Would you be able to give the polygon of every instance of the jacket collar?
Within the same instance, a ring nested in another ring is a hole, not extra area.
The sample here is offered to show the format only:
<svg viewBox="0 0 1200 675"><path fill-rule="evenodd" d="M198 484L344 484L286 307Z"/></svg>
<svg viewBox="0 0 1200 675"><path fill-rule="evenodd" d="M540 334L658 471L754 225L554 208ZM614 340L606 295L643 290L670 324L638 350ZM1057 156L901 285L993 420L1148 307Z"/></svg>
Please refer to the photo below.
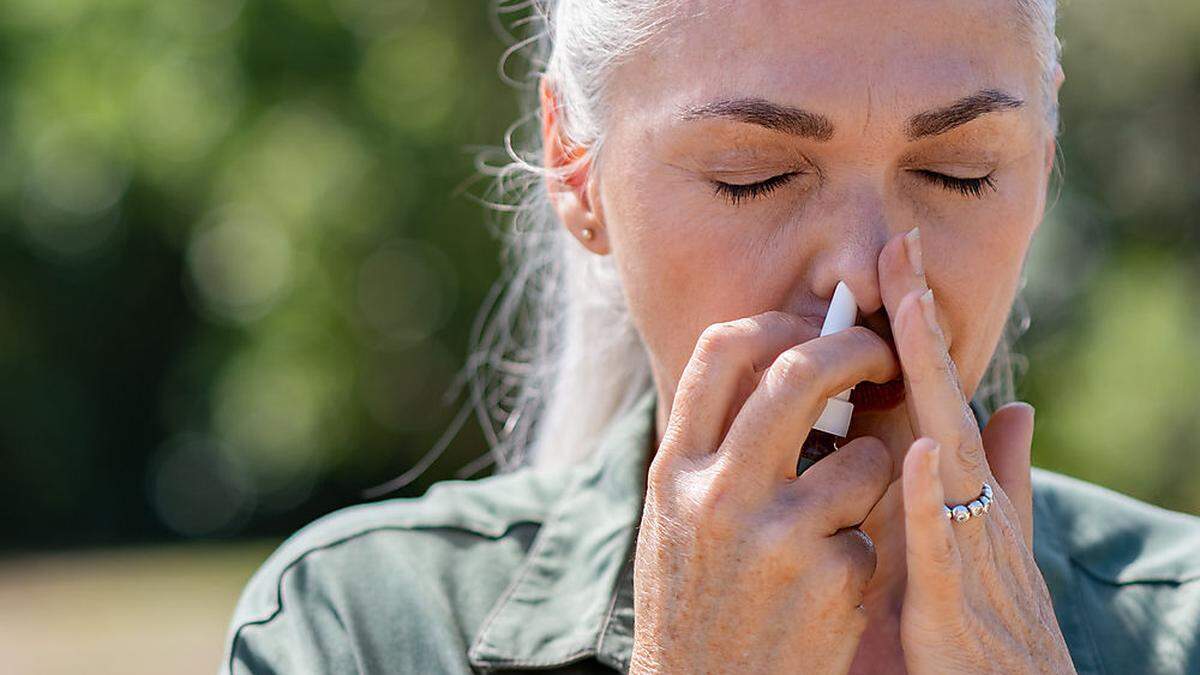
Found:
<svg viewBox="0 0 1200 675"><path fill-rule="evenodd" d="M644 493L645 472L654 433L656 390L652 387L644 391L630 408L608 428L595 452L578 470L570 473L567 484L541 528L521 569L486 619L467 654L473 666L484 668L549 668L592 657L612 667L626 670L633 643L632 551Z"/></svg>
<svg viewBox="0 0 1200 675"><path fill-rule="evenodd" d="M572 476L543 524L520 571L484 621L467 654L472 665L484 669L513 668L554 668L591 657L622 672L627 671L633 644L633 553L644 493L645 473L653 437L657 397L652 386L610 427L594 454ZM983 408L973 401L969 402L981 429L988 418Z"/></svg>

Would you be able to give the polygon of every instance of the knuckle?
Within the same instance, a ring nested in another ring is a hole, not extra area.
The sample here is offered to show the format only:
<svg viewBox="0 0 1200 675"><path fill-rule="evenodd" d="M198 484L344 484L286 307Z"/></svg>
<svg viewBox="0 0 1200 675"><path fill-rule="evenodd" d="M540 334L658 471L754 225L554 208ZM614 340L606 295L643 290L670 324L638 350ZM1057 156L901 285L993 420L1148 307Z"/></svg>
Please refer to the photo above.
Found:
<svg viewBox="0 0 1200 675"><path fill-rule="evenodd" d="M670 494L674 486L675 480L675 470L670 461L668 455L657 452L647 472L647 489L649 493L660 496L665 496Z"/></svg>
<svg viewBox="0 0 1200 675"><path fill-rule="evenodd" d="M825 576L830 591L847 598L858 598L873 575L876 565L876 554L874 544L867 535L855 528L844 531L835 537L839 544L839 552L828 565L828 569Z"/></svg>
<svg viewBox="0 0 1200 675"><path fill-rule="evenodd" d="M935 375L945 381L957 381L957 373L952 361L948 355L944 358L934 358L933 368Z"/></svg>
<svg viewBox="0 0 1200 675"><path fill-rule="evenodd" d="M735 350L737 346L753 335L757 331L754 322L747 318L717 323L707 326L700 335L697 346L697 351L706 354L723 354Z"/></svg>
<svg viewBox="0 0 1200 675"><path fill-rule="evenodd" d="M760 321L766 323L773 323L790 324L798 320L796 316L780 310L769 310L749 318L753 320Z"/></svg>
<svg viewBox="0 0 1200 675"><path fill-rule="evenodd" d="M697 490L691 510L693 521L698 529L704 531L704 539L715 542L728 542L736 536L738 522L736 504L737 494L729 482L718 478L709 482L706 486Z"/></svg>
<svg viewBox="0 0 1200 675"><path fill-rule="evenodd" d="M801 345L786 350L779 355L771 367L774 377L778 384L795 391L810 391L818 380L823 370L823 366L820 358L814 350L805 348Z"/></svg>
<svg viewBox="0 0 1200 675"><path fill-rule="evenodd" d="M846 339L858 343L865 349L881 349L890 351L890 348L882 337L868 327L857 324L837 333L840 335L844 335Z"/></svg>
<svg viewBox="0 0 1200 675"><path fill-rule="evenodd" d="M844 341L844 349L856 355L855 361L862 363L864 369L859 376L863 379L874 381L883 381L895 376L899 371L900 364L897 354L884 338L866 326L856 324L834 335Z"/></svg>
<svg viewBox="0 0 1200 675"><path fill-rule="evenodd" d="M982 445L981 431L976 416L964 399L961 404L958 429L961 437L974 440L977 438Z"/></svg>
<svg viewBox="0 0 1200 675"><path fill-rule="evenodd" d="M969 439L964 439L960 437L955 444L955 455L961 467L973 476L982 473L987 467L986 459L983 451L974 442Z"/></svg>

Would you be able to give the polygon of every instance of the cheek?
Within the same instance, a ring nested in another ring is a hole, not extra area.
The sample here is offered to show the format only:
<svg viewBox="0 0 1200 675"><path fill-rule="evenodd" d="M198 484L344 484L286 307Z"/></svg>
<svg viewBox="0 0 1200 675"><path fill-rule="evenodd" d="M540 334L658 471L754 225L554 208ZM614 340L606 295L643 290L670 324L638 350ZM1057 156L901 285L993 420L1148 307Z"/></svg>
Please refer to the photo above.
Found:
<svg viewBox="0 0 1200 675"><path fill-rule="evenodd" d="M683 370L701 331L708 325L762 311L767 301L755 297L764 291L754 271L761 267L750 252L745 232L728 221L728 215L715 211L695 186L648 190L636 188L637 177L631 172L609 184L606 202L606 226L610 229L614 254L632 315L654 360L676 379Z"/></svg>
<svg viewBox="0 0 1200 675"><path fill-rule="evenodd" d="M929 226L928 246L932 255L926 267L929 281L939 294L939 307L952 335L951 353L968 393L973 392L984 374L1010 314L1025 255L1041 215L1040 199L1028 188L1016 188L998 194L988 207L972 207L968 221L960 216L940 216L937 224Z"/></svg>

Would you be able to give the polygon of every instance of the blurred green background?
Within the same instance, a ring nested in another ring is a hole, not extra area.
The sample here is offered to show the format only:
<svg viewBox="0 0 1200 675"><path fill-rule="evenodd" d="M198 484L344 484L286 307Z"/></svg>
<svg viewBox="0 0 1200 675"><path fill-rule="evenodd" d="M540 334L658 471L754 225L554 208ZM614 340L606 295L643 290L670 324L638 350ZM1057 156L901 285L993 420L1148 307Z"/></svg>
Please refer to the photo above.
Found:
<svg viewBox="0 0 1200 675"><path fill-rule="evenodd" d="M483 193L472 166L479 146L495 146L518 115L517 94L496 75L504 44L489 25L489 2L400 0L4 0L0 7L0 493L0 654L20 672L212 672L237 591L276 541L316 516L362 499L361 491L411 468L447 428L461 400L442 400L465 356L471 320L500 268L484 210L467 195ZM1073 0L1060 9L1066 80L1062 93L1064 183L1035 245L1025 294L1033 324L1016 346L1029 365L1017 393L1039 409L1034 462L1173 508L1200 514L1200 313L1192 303L1200 289L1200 4L1190 0ZM415 495L479 457L486 444L472 421L426 474L396 494Z"/></svg>

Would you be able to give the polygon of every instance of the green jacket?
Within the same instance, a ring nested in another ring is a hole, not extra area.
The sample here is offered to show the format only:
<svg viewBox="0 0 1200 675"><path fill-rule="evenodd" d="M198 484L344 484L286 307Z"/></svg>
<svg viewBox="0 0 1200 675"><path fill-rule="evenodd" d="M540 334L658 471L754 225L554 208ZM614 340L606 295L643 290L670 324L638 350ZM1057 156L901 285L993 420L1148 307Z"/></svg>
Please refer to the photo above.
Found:
<svg viewBox="0 0 1200 675"><path fill-rule="evenodd" d="M439 482L420 498L398 499L346 508L320 519L294 534L263 564L244 589L227 635L223 673L454 673L534 669L565 673L596 673L627 670L633 639L632 557L657 398L651 388L632 410L610 427L599 451L584 464L552 472L526 469L478 480ZM1055 611L1079 673L1200 673L1200 518L1163 510L1078 480L1034 469L1034 553L1052 595Z"/></svg>

